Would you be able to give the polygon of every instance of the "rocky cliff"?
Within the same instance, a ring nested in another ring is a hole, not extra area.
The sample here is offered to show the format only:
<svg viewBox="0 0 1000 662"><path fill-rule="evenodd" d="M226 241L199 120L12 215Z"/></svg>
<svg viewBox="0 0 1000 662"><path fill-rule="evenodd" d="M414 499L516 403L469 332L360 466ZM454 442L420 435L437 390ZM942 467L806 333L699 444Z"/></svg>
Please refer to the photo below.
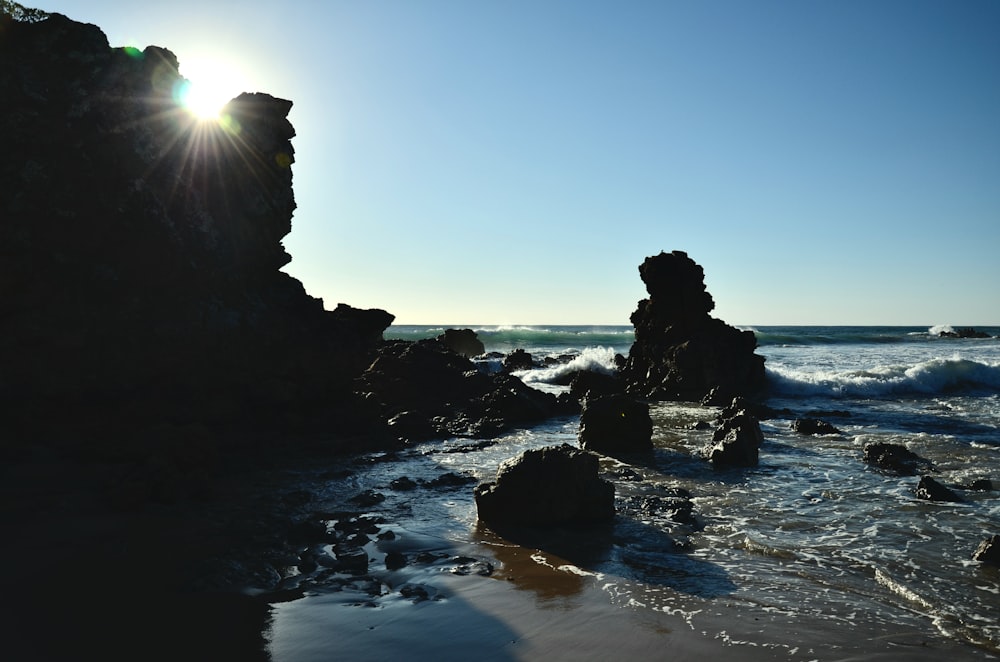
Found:
<svg viewBox="0 0 1000 662"><path fill-rule="evenodd" d="M292 189L293 129L287 118L292 102L261 94L243 94L229 103L222 122L199 122L179 105L177 94L183 83L174 54L162 48L112 48L100 29L59 15L18 17L0 12L0 361L0 387L7 451L24 439L73 444L136 433L136 426L237 430L322 424L348 427L357 410L349 404L353 378L366 366L392 316L382 311L357 311L344 305L331 312L279 269L290 260L280 241L290 230L295 203Z"/></svg>

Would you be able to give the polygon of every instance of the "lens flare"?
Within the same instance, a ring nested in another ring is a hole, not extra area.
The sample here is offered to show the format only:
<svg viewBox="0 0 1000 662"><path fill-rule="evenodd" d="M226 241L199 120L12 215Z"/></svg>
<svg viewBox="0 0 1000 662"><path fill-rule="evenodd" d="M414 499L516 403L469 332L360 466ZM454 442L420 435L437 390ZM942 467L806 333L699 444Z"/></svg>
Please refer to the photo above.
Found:
<svg viewBox="0 0 1000 662"><path fill-rule="evenodd" d="M239 69L222 58L205 58L193 57L181 62L181 73L185 78L175 91L175 99L185 108L197 118L205 120L219 120L224 105L248 87L245 77Z"/></svg>

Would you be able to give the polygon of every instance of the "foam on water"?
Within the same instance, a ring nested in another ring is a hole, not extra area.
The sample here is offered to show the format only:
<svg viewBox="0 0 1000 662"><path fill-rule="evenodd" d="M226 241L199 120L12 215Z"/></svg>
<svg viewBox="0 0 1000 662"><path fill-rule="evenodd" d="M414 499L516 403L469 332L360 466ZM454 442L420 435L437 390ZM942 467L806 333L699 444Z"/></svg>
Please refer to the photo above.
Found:
<svg viewBox="0 0 1000 662"><path fill-rule="evenodd" d="M735 647L733 658L752 648L779 647L791 659L982 659L1000 654L1000 603L996 574L970 559L974 549L1000 522L998 494L961 488L980 478L1000 479L1000 340L944 339L926 327L844 328L763 327L756 330L766 362L771 406L793 412L760 423L765 438L758 467L715 469L700 456L714 431L695 429L694 423L713 420L718 410L689 403L653 403L654 453L636 460L602 458L602 476L614 482L617 512L611 536L595 555L569 559L531 549L507 548L479 532L471 487L415 493L386 491L392 479L406 475L424 485L446 471L491 480L499 464L531 447L577 442L578 418L553 421L485 442L457 439L418 445L376 463L360 462L332 503L365 489L380 489L387 495L379 510L413 549L494 558L497 569L515 562L542 568L567 596L594 588L608 596L609 608L675 616L679 626ZM491 327L479 334L490 350L520 336L537 360L571 349L571 362L518 374L537 388L579 369L612 370L615 354L632 339L619 333L616 341L599 342L598 328ZM917 477L883 473L863 463L863 446L876 442L899 443L932 462L936 479L960 493L965 503L935 503L916 498ZM808 437L793 432L790 418L826 410L843 434ZM658 506L673 489L688 490L700 527L673 522L670 511ZM432 585L439 581L430 568L405 568ZM539 602L559 608L545 592Z"/></svg>
<svg viewBox="0 0 1000 662"><path fill-rule="evenodd" d="M567 363L545 368L520 371L513 373L527 383L560 383L569 375L582 371L592 371L607 374L613 374L615 370L615 357L616 353L612 347L588 347Z"/></svg>
<svg viewBox="0 0 1000 662"><path fill-rule="evenodd" d="M862 370L813 370L783 366L766 366L769 383L775 393L785 395L824 395L832 397L882 397L903 394L918 394L929 395L979 389L1000 390L1000 363L984 363L955 356L947 359L936 358L910 365L884 365Z"/></svg>

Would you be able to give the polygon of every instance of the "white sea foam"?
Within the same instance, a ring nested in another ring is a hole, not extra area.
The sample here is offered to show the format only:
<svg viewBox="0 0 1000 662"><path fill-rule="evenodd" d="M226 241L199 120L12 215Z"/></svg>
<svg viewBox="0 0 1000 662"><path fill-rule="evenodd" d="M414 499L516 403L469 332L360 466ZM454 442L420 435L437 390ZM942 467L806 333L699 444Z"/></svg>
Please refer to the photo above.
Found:
<svg viewBox="0 0 1000 662"><path fill-rule="evenodd" d="M513 373L527 383L558 383L569 374L582 371L591 371L611 374L616 370L614 349L609 347L588 347L567 363L541 369L518 371Z"/></svg>

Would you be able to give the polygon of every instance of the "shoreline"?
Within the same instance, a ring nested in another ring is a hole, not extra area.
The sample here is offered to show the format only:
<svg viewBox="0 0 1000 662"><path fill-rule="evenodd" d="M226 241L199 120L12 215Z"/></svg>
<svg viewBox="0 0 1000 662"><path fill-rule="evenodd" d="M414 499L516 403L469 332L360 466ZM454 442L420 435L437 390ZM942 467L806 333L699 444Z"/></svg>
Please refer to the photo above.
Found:
<svg viewBox="0 0 1000 662"><path fill-rule="evenodd" d="M330 478L330 459L345 467L362 456L337 454L321 460L308 456L276 457L270 468L263 462L218 478L215 495L202 503L146 504L131 511L110 511L97 500L90 484L66 482L50 504L30 511L16 492L17 481L5 481L5 530L17 532L16 542L5 544L4 565L16 573L4 581L6 604L17 609L3 621L4 651L10 660L70 660L89 650L109 659L261 660L307 662L328 658L332 651L360 659L382 659L393 652L434 655L437 659L537 659L571 655L576 659L607 659L608 655L656 656L668 649L672 660L693 660L734 655L746 660L899 659L995 659L991 654L957 642L928 645L923 633L911 631L853 631L856 650L823 647L836 631L829 622L785 614L761 604L757 610L722 596L705 600L703 608L687 614L614 603L613 578L592 573L545 552L508 544L489 534L475 534L468 544L409 536L390 520L381 524L416 542L407 551L442 552L451 557L493 557L495 571L489 576L454 573L446 561L424 567L407 566L388 581L438 586L440 599L415 603L395 591L372 600L350 590L301 594L262 589L247 592L252 566L239 566L233 558L259 558L262 566L281 563L290 524L307 511L305 498ZM199 579L217 581L234 579L229 587L195 586Z"/></svg>

